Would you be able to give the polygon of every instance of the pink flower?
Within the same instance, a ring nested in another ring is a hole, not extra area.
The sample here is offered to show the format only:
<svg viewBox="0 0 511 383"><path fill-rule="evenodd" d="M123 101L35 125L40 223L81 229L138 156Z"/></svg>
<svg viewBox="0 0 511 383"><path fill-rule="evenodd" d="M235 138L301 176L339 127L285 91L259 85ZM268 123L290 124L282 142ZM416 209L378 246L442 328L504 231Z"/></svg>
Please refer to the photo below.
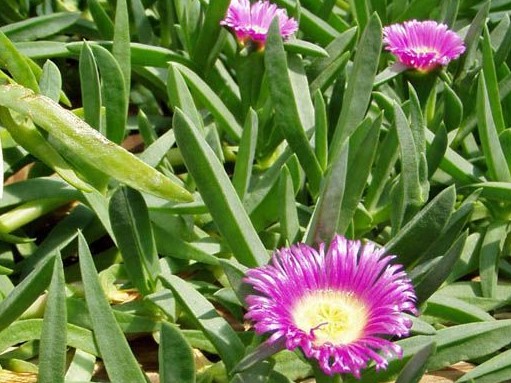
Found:
<svg viewBox="0 0 511 383"><path fill-rule="evenodd" d="M289 350L301 347L306 357L317 359L322 370L327 374L348 373L360 378L360 371L374 360L377 369L385 369L388 364L387 358L396 355L401 357L402 349L387 338L394 336L408 336L412 323L403 312L416 313L414 288L401 265L391 264L394 257L385 255L384 249L376 247L374 243L348 240L336 235L325 254L325 246L321 243L319 251L305 244L284 248L274 253L270 264L248 271L246 281L260 294L247 296L248 312L245 317L252 320L257 334L272 333L268 341L271 345L282 338Z"/></svg>
<svg viewBox="0 0 511 383"><path fill-rule="evenodd" d="M399 61L410 68L414 68L420 71L427 72L439 66L447 65L451 60L456 59L465 51L465 47L461 38L444 24L439 24L434 21L422 21L412 20L407 21L402 24L395 24L388 26L383 29L384 41L387 45L386 49L396 56Z"/></svg>
<svg viewBox="0 0 511 383"><path fill-rule="evenodd" d="M251 5L249 0L232 0L225 17L221 22L221 24L229 27L234 30L239 41L244 44L247 40L252 40L260 45L264 45L268 32L271 23L274 18L278 17L281 36L287 38L297 31L298 25L295 19L288 17L286 11L267 1L258 1Z"/></svg>

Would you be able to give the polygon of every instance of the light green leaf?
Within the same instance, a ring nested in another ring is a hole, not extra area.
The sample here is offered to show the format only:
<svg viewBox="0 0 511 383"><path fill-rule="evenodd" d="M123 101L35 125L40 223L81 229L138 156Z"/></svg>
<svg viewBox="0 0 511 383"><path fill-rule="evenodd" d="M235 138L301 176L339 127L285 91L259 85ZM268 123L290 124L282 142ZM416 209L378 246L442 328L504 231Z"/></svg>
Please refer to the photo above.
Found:
<svg viewBox="0 0 511 383"><path fill-rule="evenodd" d="M172 182L162 174L145 164L123 148L112 143L72 113L66 110L48 98L34 94L28 89L15 85L0 86L0 104L32 118L34 122L53 135L64 145L69 145L70 150L93 167L104 172L134 188L168 199L175 200L189 201L193 198L186 190Z"/></svg>

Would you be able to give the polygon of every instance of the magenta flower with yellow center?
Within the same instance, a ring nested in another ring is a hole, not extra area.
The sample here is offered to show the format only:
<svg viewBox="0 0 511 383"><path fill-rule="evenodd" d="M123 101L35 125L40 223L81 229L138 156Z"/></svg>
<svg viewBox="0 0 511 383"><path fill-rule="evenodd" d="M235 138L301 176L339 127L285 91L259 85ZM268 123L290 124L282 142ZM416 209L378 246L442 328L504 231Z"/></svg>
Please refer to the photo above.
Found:
<svg viewBox="0 0 511 383"><path fill-rule="evenodd" d="M232 29L235 33L239 41L243 44L250 40L260 45L264 45L272 20L276 17L278 18L280 33L283 38L288 38L298 29L298 25L295 19L288 17L286 11L267 1L258 1L252 4L247 0L232 0L229 6L225 18L219 23Z"/></svg>
<svg viewBox="0 0 511 383"><path fill-rule="evenodd" d="M290 350L300 347L307 358L315 358L324 372L331 375L335 373L350 373L359 378L361 370L373 360L377 369L386 369L389 357L401 356L402 349L389 338L400 337L408 335L412 324L405 312L416 314L416 296L412 285L401 265L391 263L395 256L385 255L384 248L377 248L374 243L348 240L341 236L335 236L325 254L325 247L322 243L318 250L305 244L301 244L275 251L270 264L248 271L246 281L260 294L247 296L248 311L245 317L253 321L257 334L270 333L269 344L284 340L286 347Z"/></svg>
<svg viewBox="0 0 511 383"><path fill-rule="evenodd" d="M399 62L410 68L413 68L423 72L427 72L439 66L445 66L452 60L457 59L465 50L462 38L454 32L448 29L447 25L438 23L430 20L426 21L409 20L401 24L395 24L388 26L383 29L383 33L384 37L383 42L387 45L386 49L396 56Z"/></svg>

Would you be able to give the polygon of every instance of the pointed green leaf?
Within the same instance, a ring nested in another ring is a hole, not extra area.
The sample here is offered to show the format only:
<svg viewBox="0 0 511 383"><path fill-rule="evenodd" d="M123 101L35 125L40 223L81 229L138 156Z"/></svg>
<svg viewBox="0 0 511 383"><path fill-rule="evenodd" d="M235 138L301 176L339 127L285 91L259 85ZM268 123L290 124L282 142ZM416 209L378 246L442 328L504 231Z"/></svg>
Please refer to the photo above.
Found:
<svg viewBox="0 0 511 383"><path fill-rule="evenodd" d="M39 83L40 89L42 94L48 97L57 102L59 100L62 84L62 80L60 72L58 66L48 59L43 66L43 71L40 78Z"/></svg>
<svg viewBox="0 0 511 383"><path fill-rule="evenodd" d="M95 338L108 374L110 379L114 383L137 382L146 382L145 377L139 366L137 361L129 347L129 345L116 320L113 314L104 292L100 284L97 272L94 265L91 254L85 239L81 233L78 234L78 244L80 267L87 306L89 311Z"/></svg>
<svg viewBox="0 0 511 383"><path fill-rule="evenodd" d="M290 244L295 243L298 238L300 226L298 219L298 214L296 209L295 194L291 177L288 167L284 165L279 182L279 199L281 203L279 211L281 235L281 242Z"/></svg>
<svg viewBox="0 0 511 383"><path fill-rule="evenodd" d="M182 308L187 312L207 338L214 346L226 367L227 371L231 371L244 353L245 348L235 331L230 326L227 321L218 315L213 305L209 302L187 282L176 276L164 273L161 277L164 284L171 288Z"/></svg>
<svg viewBox="0 0 511 383"><path fill-rule="evenodd" d="M437 352L430 359L428 363L428 369L434 370L448 366L461 360L469 360L482 357L490 354L509 344L511 337L511 320L502 320L498 321L484 322L466 324L447 328L438 331L435 337L437 344Z"/></svg>
<svg viewBox="0 0 511 383"><path fill-rule="evenodd" d="M395 383L418 383L426 370L428 358L433 355L436 350L436 346L435 342L431 341L425 344L406 364L404 368L401 371Z"/></svg>
<svg viewBox="0 0 511 383"><path fill-rule="evenodd" d="M127 3L126 0L118 0L116 4L112 53L121 67L123 75L126 95L128 98L131 82L131 62L130 39L130 27Z"/></svg>
<svg viewBox="0 0 511 383"><path fill-rule="evenodd" d="M511 182L511 174L499 141L495 117L492 112L486 85L484 77L480 75L479 79L477 97L477 107L478 127L482 148L488 168L489 174L492 180L504 182Z"/></svg>
<svg viewBox="0 0 511 383"><path fill-rule="evenodd" d="M232 179L232 183L240 199L243 200L249 186L256 149L258 132L258 120L256 112L250 108L247 117L240 142L233 175Z"/></svg>
<svg viewBox="0 0 511 383"><path fill-rule="evenodd" d="M194 94L201 103L206 106L213 115L222 129L224 129L229 136L236 141L240 139L242 129L234 116L225 105L218 96L196 73L182 65L178 64L172 64L175 65L183 77Z"/></svg>
<svg viewBox="0 0 511 383"><path fill-rule="evenodd" d="M225 16L228 7L231 2L228 0L218 0L209 3L204 16L204 21L194 47L192 57L193 57L193 61L197 63L199 67L204 68L209 60L214 61L210 56L215 44L219 38L220 33L222 32L220 22Z"/></svg>
<svg viewBox="0 0 511 383"><path fill-rule="evenodd" d="M434 241L442 231L452 213L454 207L456 196L456 192L454 186L450 186L437 195L434 199L412 218L385 246L387 253L397 255L399 262L406 266L412 263L421 256L422 252L426 250L428 245Z"/></svg>
<svg viewBox="0 0 511 383"><path fill-rule="evenodd" d="M497 75L495 65L489 32L486 25L483 30L483 71L486 89L488 96L488 100L496 130L499 135L506 128L500 99Z"/></svg>
<svg viewBox="0 0 511 383"><path fill-rule="evenodd" d="M494 298L496 294L498 278L498 270L499 260L507 233L508 222L493 221L488 226L482 242L479 258L479 265L481 281L481 288L483 297Z"/></svg>
<svg viewBox="0 0 511 383"><path fill-rule="evenodd" d="M275 19L270 28L265 50L265 64L269 81L271 97L274 105L276 116L277 125L283 134L292 150L297 156L308 178L313 195L317 193L322 176L320 167L307 137L305 122L301 118L298 102L300 98L296 94L294 89L293 91L292 81L288 72L288 61L283 46L282 39L279 32L278 24Z"/></svg>
<svg viewBox="0 0 511 383"><path fill-rule="evenodd" d="M172 383L176 382L185 383L195 383L195 370L194 357L192 349L181 332L177 327L166 322L162 322L160 336L160 344L158 356L159 362L160 379L161 383Z"/></svg>
<svg viewBox="0 0 511 383"><path fill-rule="evenodd" d="M41 335L39 361L39 371L38 382L45 383L63 383L66 369L66 325L67 321L66 298L64 272L62 262L60 256L55 256L53 275L49 289Z"/></svg>
<svg viewBox="0 0 511 383"><path fill-rule="evenodd" d="M0 62L6 67L13 78L16 82L36 92L39 92L39 87L35 76L29 65L27 60L16 48L4 33L0 30Z"/></svg>
<svg viewBox="0 0 511 383"><path fill-rule="evenodd" d="M100 86L100 79L96 61L89 44L84 42L80 53L79 66L81 93L83 105L84 118L87 123L98 131L102 132L101 119L101 103L102 105Z"/></svg>
<svg viewBox="0 0 511 383"><path fill-rule="evenodd" d="M454 265L459 258L463 250L463 247L467 238L467 232L459 236L446 253L433 263L427 272L418 280L414 280L414 285L417 297L417 304L419 305L426 301L442 284L449 275Z"/></svg>
<svg viewBox="0 0 511 383"><path fill-rule="evenodd" d="M159 270L158 256L156 252L156 247L146 204L141 194L137 191L133 189L125 187L120 187L111 198L109 206L109 213L112 229L118 246L121 252L129 276L134 285L136 286L142 295L147 295L154 292L156 280Z"/></svg>
<svg viewBox="0 0 511 383"><path fill-rule="evenodd" d="M468 383L472 382L483 383L489 383L509 381L511 378L511 350L507 350L498 354L492 358L475 367L475 368L469 371L456 381L456 383Z"/></svg>
<svg viewBox="0 0 511 383"><path fill-rule="evenodd" d="M95 23L103 39L112 40L114 33L114 25L112 21L104 9L101 5L98 0L87 0L88 8Z"/></svg>
<svg viewBox="0 0 511 383"><path fill-rule="evenodd" d="M348 163L349 144L347 141L343 146L343 150L336 152L326 172L325 180L323 182L319 197L305 235L305 242L309 244L315 244L323 242L329 243L337 231L337 226L339 219L342 202L346 186L346 178Z"/></svg>
<svg viewBox="0 0 511 383"><path fill-rule="evenodd" d="M173 124L177 142L187 167L194 179L205 203L208 207L219 229L239 262L247 266L255 266L265 264L268 259L268 254L254 229L224 169L198 130L190 120L181 110L177 109L174 118Z"/></svg>
<svg viewBox="0 0 511 383"><path fill-rule="evenodd" d="M121 67L117 62L113 55L104 48L98 45L92 45L91 47L101 75L101 92L106 118L105 136L114 143L120 144L124 138L126 127L128 107L127 98ZM90 97L87 93L85 97Z"/></svg>
<svg viewBox="0 0 511 383"><path fill-rule="evenodd" d="M381 49L382 47L381 22L377 14L373 14L370 18L367 25L360 39L354 59L353 67L351 73L344 97L341 111L332 140L330 148L330 153L341 150L341 146L344 141L349 138L355 129L363 119L370 101L373 84L378 66Z"/></svg>
<svg viewBox="0 0 511 383"><path fill-rule="evenodd" d="M85 162L136 189L168 199L175 200L189 201L193 198L186 190L172 182L165 176L141 161L123 148L112 143L77 117L71 112L61 107L50 99L43 96L33 94L30 90L16 85L0 86L0 104L32 118L34 122L57 138Z"/></svg>
<svg viewBox="0 0 511 383"><path fill-rule="evenodd" d="M2 320L0 323L0 332L5 329L21 315L24 311L30 307L46 288L50 282L52 274L54 262L53 257L44 262L39 265L20 283L16 286L4 300L0 302L0 316Z"/></svg>
<svg viewBox="0 0 511 383"><path fill-rule="evenodd" d="M347 174L346 179L350 181L346 183L345 190L343 196L340 215L338 222L337 232L344 235L350 224L358 204L361 202L362 195L367 184L370 173L377 150L382 119L381 114L374 122L367 121L371 124L369 130L363 130L361 125L350 138L350 150ZM360 137L356 137L360 131ZM357 138L358 142L354 143Z"/></svg>

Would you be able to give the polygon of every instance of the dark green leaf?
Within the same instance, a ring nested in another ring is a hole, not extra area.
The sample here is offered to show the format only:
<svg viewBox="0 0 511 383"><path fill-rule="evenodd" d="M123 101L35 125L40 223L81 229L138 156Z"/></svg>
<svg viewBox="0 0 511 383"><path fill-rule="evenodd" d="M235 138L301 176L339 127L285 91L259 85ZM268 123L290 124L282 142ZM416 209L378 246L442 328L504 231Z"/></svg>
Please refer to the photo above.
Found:
<svg viewBox="0 0 511 383"><path fill-rule="evenodd" d="M244 353L244 346L236 333L225 320L216 313L214 306L210 303L198 292L190 286L187 282L176 276L164 273L161 277L164 284L171 288L181 306L191 317L204 334L213 345L221 357L228 371L231 371Z"/></svg>
<svg viewBox="0 0 511 383"><path fill-rule="evenodd" d="M173 124L177 141L188 169L194 178L203 199L215 220L217 226L240 263L250 266L264 265L268 259L267 253L252 225L224 169L198 130L188 118L177 108Z"/></svg>
<svg viewBox="0 0 511 383"><path fill-rule="evenodd" d="M120 187L114 194L111 199L109 207L109 214L113 232L115 236L117 244L122 254L126 268L131 280L141 293L145 295L152 293L155 287L156 278L159 273L159 268L158 257L148 212L147 207L143 198L139 192L133 189L125 187Z"/></svg>
<svg viewBox="0 0 511 383"><path fill-rule="evenodd" d="M85 239L80 232L78 236L79 252L79 258L86 301L89 312L96 341L110 379L114 383L139 382L146 382L145 377L130 349L128 343L115 318L99 281L97 272L94 265L91 254Z"/></svg>
<svg viewBox="0 0 511 383"><path fill-rule="evenodd" d="M39 371L38 382L43 383L63 383L66 369L66 325L67 321L66 298L64 272L61 257L56 255L54 263L54 267L52 280L49 289L41 335L39 361Z"/></svg>
<svg viewBox="0 0 511 383"><path fill-rule="evenodd" d="M163 383L172 383L176 382L185 383L195 383L195 368L193 352L190 346L180 331L177 327L166 322L162 322L160 336L159 362L160 380Z"/></svg>

